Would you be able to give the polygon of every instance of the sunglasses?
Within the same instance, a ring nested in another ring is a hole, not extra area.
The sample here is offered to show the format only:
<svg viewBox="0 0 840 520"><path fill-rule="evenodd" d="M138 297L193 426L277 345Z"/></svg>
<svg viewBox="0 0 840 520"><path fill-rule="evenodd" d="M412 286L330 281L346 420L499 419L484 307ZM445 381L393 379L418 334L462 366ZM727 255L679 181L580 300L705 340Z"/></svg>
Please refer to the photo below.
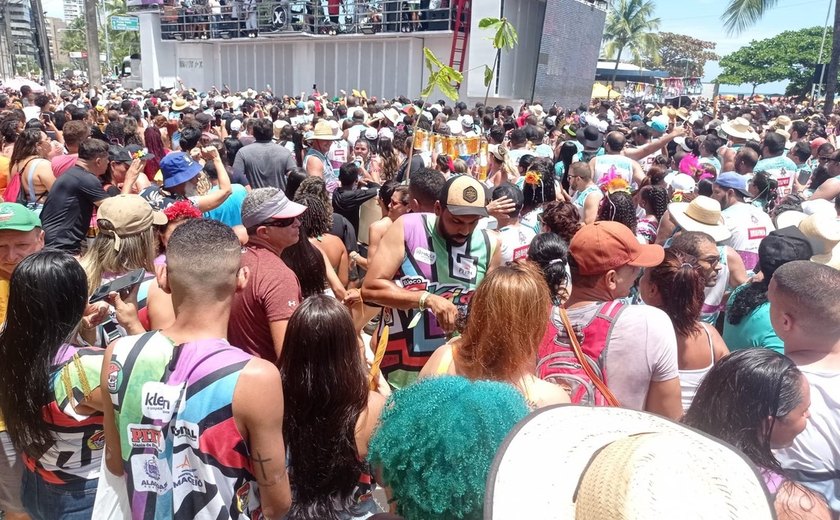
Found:
<svg viewBox="0 0 840 520"><path fill-rule="evenodd" d="M291 226L295 222L296 216L291 218L285 218L273 219L263 223L259 225L269 227L274 227L283 228Z"/></svg>

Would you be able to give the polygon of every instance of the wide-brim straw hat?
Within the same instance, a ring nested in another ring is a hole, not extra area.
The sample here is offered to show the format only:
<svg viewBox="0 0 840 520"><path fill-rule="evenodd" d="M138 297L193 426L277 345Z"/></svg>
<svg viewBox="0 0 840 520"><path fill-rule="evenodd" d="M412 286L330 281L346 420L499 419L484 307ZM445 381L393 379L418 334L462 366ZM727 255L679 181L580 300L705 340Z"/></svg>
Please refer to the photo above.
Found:
<svg viewBox="0 0 840 520"><path fill-rule="evenodd" d="M499 448L488 475L484 506L484 520L531 519L596 520L618 519L637 520L670 519L716 520L723 519L761 520L774 518L771 503L758 469L742 454L730 446L697 431L653 414L620 408L559 405L538 410L518 423Z"/></svg>
<svg viewBox="0 0 840 520"><path fill-rule="evenodd" d="M840 267L840 249L837 247L840 242L840 224L834 216L823 213L818 213L807 216L799 224L799 229L810 241L815 254L811 258L812 262L829 265L836 268Z"/></svg>
<svg viewBox="0 0 840 520"><path fill-rule="evenodd" d="M758 140L759 138L758 134L753 130L749 122L745 118L739 117L731 121L722 124L720 128L729 136L736 138L748 140Z"/></svg>
<svg viewBox="0 0 840 520"><path fill-rule="evenodd" d="M781 229L792 226L797 227L807 216L806 214L800 211L792 210L788 210L777 215L775 219L776 229Z"/></svg>
<svg viewBox="0 0 840 520"><path fill-rule="evenodd" d="M676 202L668 205L668 210L675 222L684 230L702 232L708 234L717 242L721 242L730 238L731 232L727 227L723 218L720 205L716 200L705 196L698 196L689 203L683 202Z"/></svg>
<svg viewBox="0 0 840 520"><path fill-rule="evenodd" d="M333 129L329 123L321 119L316 125L312 134L307 136L305 140L319 140L330 141L339 140L341 137L335 134Z"/></svg>

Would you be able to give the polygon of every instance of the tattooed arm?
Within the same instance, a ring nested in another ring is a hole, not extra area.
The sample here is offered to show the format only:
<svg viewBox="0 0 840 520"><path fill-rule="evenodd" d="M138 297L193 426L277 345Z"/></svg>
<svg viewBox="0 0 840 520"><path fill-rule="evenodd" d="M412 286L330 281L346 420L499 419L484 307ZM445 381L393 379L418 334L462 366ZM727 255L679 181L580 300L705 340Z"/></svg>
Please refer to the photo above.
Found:
<svg viewBox="0 0 840 520"><path fill-rule="evenodd" d="M246 437L252 464L252 471L259 485L262 513L266 519L282 519L289 509L291 504L291 494L285 461L286 457L283 435L283 419L284 413L282 384L279 372L275 366L269 362L261 359L252 359L241 373L234 392L233 405L233 412L237 425Z"/></svg>

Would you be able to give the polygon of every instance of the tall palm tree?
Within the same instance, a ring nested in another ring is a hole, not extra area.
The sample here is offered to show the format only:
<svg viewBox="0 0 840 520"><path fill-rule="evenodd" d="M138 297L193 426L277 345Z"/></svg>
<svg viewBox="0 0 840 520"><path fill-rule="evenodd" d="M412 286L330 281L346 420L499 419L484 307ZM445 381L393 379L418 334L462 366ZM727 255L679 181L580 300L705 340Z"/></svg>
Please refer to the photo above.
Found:
<svg viewBox="0 0 840 520"><path fill-rule="evenodd" d="M776 5L779 0L730 0L728 5L722 17L725 27L730 34L740 33L761 19L764 13ZM826 116L832 113L834 105L835 91L837 87L838 65L840 61L840 37L832 37L831 55L826 72L826 93L824 111ZM833 30L833 35L840 35L840 0L835 0Z"/></svg>
<svg viewBox="0 0 840 520"><path fill-rule="evenodd" d="M603 38L605 43L604 52L605 56L610 59L615 56L616 63L611 81L611 87L614 83L622 54L625 50L629 50L635 63L640 64L643 58L647 56L658 62L659 50L659 37L657 33L660 23L660 19L654 17L655 7L653 0L615 0L612 4L606 20Z"/></svg>

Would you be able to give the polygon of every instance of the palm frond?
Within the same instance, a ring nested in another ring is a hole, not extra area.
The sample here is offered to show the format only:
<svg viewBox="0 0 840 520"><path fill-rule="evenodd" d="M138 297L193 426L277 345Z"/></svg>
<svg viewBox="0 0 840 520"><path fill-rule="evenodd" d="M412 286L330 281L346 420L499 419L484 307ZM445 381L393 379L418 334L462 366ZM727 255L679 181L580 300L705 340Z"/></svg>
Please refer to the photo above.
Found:
<svg viewBox="0 0 840 520"><path fill-rule="evenodd" d="M729 4L723 14L722 19L727 33L731 35L740 33L758 21L763 15L768 10L775 6L779 0L730 0Z"/></svg>

